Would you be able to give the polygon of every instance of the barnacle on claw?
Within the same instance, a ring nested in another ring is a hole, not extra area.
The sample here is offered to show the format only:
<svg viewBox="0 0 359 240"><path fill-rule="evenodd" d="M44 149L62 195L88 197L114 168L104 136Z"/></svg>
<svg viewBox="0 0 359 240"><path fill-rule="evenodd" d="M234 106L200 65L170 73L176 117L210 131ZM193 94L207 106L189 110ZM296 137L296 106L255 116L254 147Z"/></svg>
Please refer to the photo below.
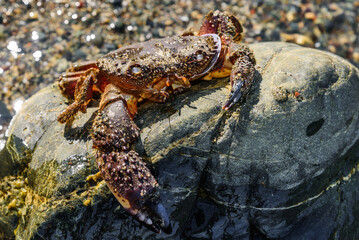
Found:
<svg viewBox="0 0 359 240"><path fill-rule="evenodd" d="M63 112L58 115L58 121L62 123L69 122L80 111L85 111L95 92L99 92L101 96L99 111L93 123L92 139L96 154L97 164L103 178L111 191L126 211L145 226L158 234L161 230L167 233L171 233L171 226L169 218L164 207L160 201L159 190L159 185L141 157L131 147L141 133L133 120L137 112L137 102L147 99L156 102L165 102L171 94L177 93L191 86L190 81L199 78L208 79L230 76L231 88L229 99L222 107L226 110L230 108L248 93L254 77L255 58L252 52L246 45L238 43L242 36L243 28L239 21L231 14L215 11L208 14L204 20L198 36L187 32L185 36L178 36L138 43L115 50L96 60L77 64L61 76L59 80L59 87L65 95L74 100Z"/></svg>
<svg viewBox="0 0 359 240"><path fill-rule="evenodd" d="M101 110L94 121L93 128L93 145L97 152L96 158L99 169L102 175L113 194L129 214L130 214L147 227L156 232L160 232L161 229L168 232L170 228L168 217L162 205L159 201L158 190L159 185L137 152L130 149L129 143L133 142L139 135L139 129L133 122L127 110L126 103L123 99L119 98L118 100L111 98L111 96L116 96L112 90L107 90L108 93L113 93L107 95L110 101L102 101L100 105Z"/></svg>

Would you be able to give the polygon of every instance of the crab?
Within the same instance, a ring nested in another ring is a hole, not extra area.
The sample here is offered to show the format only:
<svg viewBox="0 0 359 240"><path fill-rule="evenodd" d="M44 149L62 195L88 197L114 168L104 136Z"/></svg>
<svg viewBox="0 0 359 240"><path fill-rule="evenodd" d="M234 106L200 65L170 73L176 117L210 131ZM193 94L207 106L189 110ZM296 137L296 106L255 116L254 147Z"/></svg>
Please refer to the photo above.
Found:
<svg viewBox="0 0 359 240"><path fill-rule="evenodd" d="M130 148L139 136L140 130L133 120L136 116L138 103L145 100L162 103L168 100L171 94L178 93L190 88L192 80L201 78L207 80L214 78L222 78L230 76L230 96L223 106L224 111L229 109L247 94L254 79L255 65L255 59L253 53L247 45L238 42L242 39L243 29L241 24L237 18L226 12L215 11L208 13L203 22L197 35L191 32L187 32L179 36L170 37L129 45L113 51L94 61L85 62L76 64L59 78L59 87L65 95L74 101L58 116L59 123L70 123L79 111L85 112L88 104L94 96L100 94L101 98L98 112L92 127L92 135L93 147L96 152L96 161L102 177L113 194L126 211L146 227L157 233L163 232L168 233L172 232L169 218L164 207L160 201L159 190L159 185L144 161L134 149Z"/></svg>

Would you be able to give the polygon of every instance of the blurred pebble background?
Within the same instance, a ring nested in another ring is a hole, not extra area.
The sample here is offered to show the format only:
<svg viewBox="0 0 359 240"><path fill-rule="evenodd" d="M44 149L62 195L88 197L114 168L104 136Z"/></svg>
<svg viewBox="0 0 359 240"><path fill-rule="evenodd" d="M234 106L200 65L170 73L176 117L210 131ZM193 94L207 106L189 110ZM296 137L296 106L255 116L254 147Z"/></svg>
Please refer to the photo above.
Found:
<svg viewBox="0 0 359 240"><path fill-rule="evenodd" d="M345 58L359 67L359 41L358 37L359 25L359 1L350 0L344 1L326 1L322 0L310 1L292 1L284 0L254 1L216 0L212 1L186 0L81 0L77 1L59 0L21 0L0 0L0 99L5 105L9 111L8 116L14 115L20 108L24 100L40 89L56 80L62 72L68 68L72 62L94 59L108 52L130 43L180 34L188 28L198 29L203 17L210 11L217 9L230 12L239 17L245 28L245 42L250 43L264 41L285 41L332 52ZM1 118L5 113L0 114L0 123L8 121Z"/></svg>

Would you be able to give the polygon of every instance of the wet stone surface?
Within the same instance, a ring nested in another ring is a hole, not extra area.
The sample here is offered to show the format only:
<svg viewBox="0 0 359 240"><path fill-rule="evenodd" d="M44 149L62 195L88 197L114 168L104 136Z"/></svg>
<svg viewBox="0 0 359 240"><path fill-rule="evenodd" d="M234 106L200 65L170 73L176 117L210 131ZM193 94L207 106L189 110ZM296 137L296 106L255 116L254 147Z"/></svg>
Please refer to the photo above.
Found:
<svg viewBox="0 0 359 240"><path fill-rule="evenodd" d="M45 88L28 100L11 124L9 140L0 155L1 164L6 168L0 172L2 177L0 192L0 230L7 237L13 237L14 229L17 239L59 238L64 239L127 239L131 238L162 239L313 239L344 238L356 239L359 235L358 206L359 192L357 187L359 183L359 115L359 70L345 60L332 54L291 44L273 43L251 44L258 62L256 80L247 99L226 113L220 108L228 95L228 79L220 79L212 81L198 81L189 91L179 95L164 104L147 103L142 105L136 122L141 129L140 141L135 145L136 150L149 161L153 172L159 183L162 202L170 216L173 231L171 235L155 234L140 225L124 212L103 182L85 181L88 175L96 172L90 134L91 124L97 109L97 102L92 103L86 114L80 114L71 127L59 124L55 117L68 103L55 85ZM16 189L26 193L15 195ZM19 177L24 184L15 184ZM14 190L5 192L6 187Z"/></svg>
<svg viewBox="0 0 359 240"><path fill-rule="evenodd" d="M9 111L4 103L0 101L0 150L4 147L5 143L5 133L10 121L12 117Z"/></svg>

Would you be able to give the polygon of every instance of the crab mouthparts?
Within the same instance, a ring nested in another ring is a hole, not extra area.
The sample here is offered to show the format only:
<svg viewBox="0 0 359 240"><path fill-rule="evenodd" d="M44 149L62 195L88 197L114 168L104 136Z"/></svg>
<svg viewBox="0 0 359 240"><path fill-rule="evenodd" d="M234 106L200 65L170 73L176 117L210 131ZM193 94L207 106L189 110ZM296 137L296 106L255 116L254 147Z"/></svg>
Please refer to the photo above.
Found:
<svg viewBox="0 0 359 240"><path fill-rule="evenodd" d="M205 34L200 36L205 37L212 37L215 45L215 49L216 51L215 55L211 61L208 65L206 69L201 73L198 74L191 77L191 80L199 78L207 74L213 67L216 63L220 55L221 49L221 38L216 34Z"/></svg>

